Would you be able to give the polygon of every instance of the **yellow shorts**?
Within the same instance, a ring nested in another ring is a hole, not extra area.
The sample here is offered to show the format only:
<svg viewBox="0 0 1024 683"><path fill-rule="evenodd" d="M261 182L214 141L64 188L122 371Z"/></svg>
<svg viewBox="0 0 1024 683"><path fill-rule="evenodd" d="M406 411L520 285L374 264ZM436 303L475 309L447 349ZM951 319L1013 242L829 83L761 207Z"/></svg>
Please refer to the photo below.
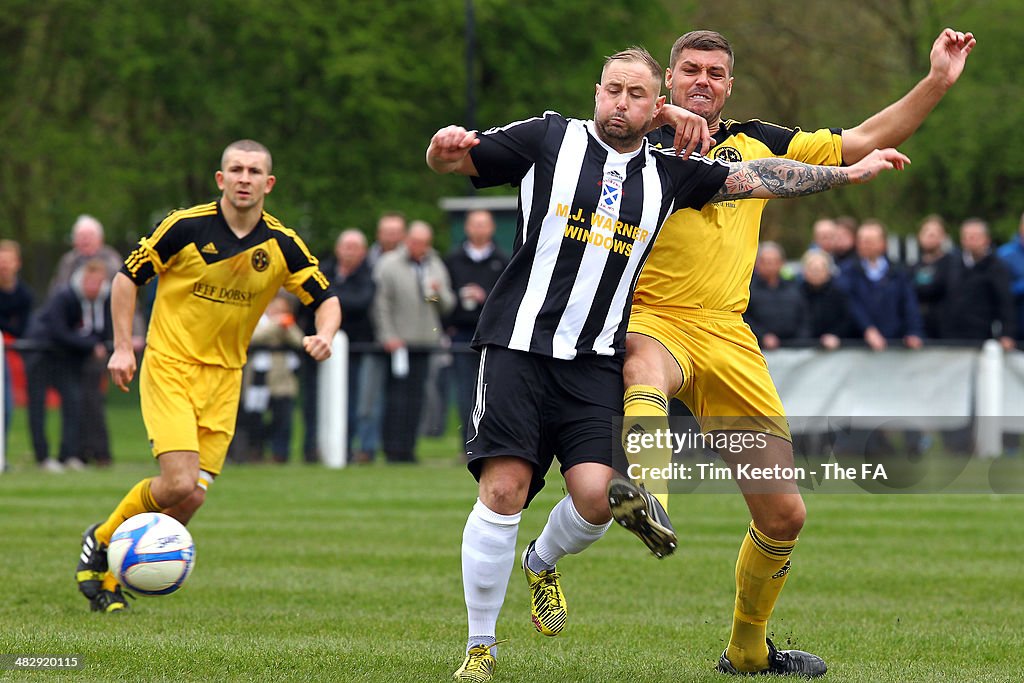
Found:
<svg viewBox="0 0 1024 683"><path fill-rule="evenodd" d="M198 451L200 469L214 475L221 472L234 431L240 394L242 370L182 362L148 348L141 366L139 383L142 414L154 456L173 451Z"/></svg>
<svg viewBox="0 0 1024 683"><path fill-rule="evenodd" d="M627 331L651 337L664 345L682 369L683 384L676 396L688 406L705 432L720 430L763 431L787 440L792 440L782 404L754 335L740 314L702 309L677 310L670 313L665 310L633 305Z"/></svg>

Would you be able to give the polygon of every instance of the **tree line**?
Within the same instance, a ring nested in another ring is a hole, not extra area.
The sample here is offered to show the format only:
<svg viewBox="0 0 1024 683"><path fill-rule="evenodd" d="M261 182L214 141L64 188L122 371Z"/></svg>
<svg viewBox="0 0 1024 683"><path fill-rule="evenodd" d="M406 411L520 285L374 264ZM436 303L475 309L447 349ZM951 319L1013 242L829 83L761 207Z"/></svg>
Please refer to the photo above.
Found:
<svg viewBox="0 0 1024 683"><path fill-rule="evenodd" d="M394 208L444 226L438 198L471 192L465 179L433 176L423 162L424 148L435 129L452 122L489 127L554 109L571 116L590 117L602 57L634 43L646 46L664 65L674 38L693 27L719 30L732 41L736 54L736 84L724 115L740 119L753 117L806 129L855 125L906 91L927 72L929 46L944 25L974 32L980 42L962 79L904 149L915 162L909 171L880 183L795 202L775 202L766 217L766 232L776 238L803 240L815 215L846 213L883 218L895 232L911 232L920 218L935 211L955 221L974 214L989 219L1006 238L1024 207L1024 185L1018 160L1024 148L1022 119L1024 48L1017 34L1024 23L1024 6L1012 0L872 0L832 3L569 0L529 3L506 0L352 0L174 1L8 0L0 19L0 82L5 96L0 116L0 233L23 242L34 270L64 245L74 216L91 212L106 225L110 242L124 249L170 209L208 200L218 194L213 178L222 148L233 139L252 136L272 148L278 182L268 208L322 251L342 228L354 226L370 231L379 212ZM466 33L470 15L476 40L468 63ZM477 106L467 112L469 92Z"/></svg>

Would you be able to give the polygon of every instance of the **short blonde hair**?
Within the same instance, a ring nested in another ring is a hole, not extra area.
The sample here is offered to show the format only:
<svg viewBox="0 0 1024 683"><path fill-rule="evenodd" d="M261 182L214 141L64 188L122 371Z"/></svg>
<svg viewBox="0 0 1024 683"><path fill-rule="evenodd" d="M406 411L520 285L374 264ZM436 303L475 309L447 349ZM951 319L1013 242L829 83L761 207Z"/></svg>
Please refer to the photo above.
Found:
<svg viewBox="0 0 1024 683"><path fill-rule="evenodd" d="M82 274L102 273L105 279L106 278L112 275L109 271L106 262L98 258L90 258L81 265L79 269Z"/></svg>
<svg viewBox="0 0 1024 683"><path fill-rule="evenodd" d="M644 48L639 46L633 46L607 57L603 66L602 71L611 63L617 61L637 62L643 64L648 67L653 77L659 84L659 89L662 76L662 68L655 58Z"/></svg>

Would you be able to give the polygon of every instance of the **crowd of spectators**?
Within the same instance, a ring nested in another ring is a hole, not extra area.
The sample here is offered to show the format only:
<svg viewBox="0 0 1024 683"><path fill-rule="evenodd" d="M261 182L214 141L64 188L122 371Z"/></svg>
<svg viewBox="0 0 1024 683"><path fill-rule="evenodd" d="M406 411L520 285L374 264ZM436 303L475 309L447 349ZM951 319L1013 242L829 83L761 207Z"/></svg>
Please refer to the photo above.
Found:
<svg viewBox="0 0 1024 683"><path fill-rule="evenodd" d="M72 248L60 258L46 297L38 300L19 278L21 263L20 245L10 240L0 241L0 327L7 341L23 338L28 345L17 358L22 364L26 387L29 429L34 456L40 467L51 472L82 468L89 462L103 467L111 463L111 450L105 410L105 367L112 335L109 304L110 282L122 263L120 255L104 242L103 226L96 218L82 214L75 222L71 231ZM61 439L55 457L51 453L46 427L47 407L52 392L61 409ZM5 419L8 425L14 403L13 376L8 370L5 374ZM5 369L11 370L10 356L4 355Z"/></svg>
<svg viewBox="0 0 1024 683"><path fill-rule="evenodd" d="M377 221L375 242L368 246L364 233L352 227L337 237L333 254L321 260L321 268L338 293L343 309L342 329L349 339L347 403L349 460L356 464L370 463L380 457L392 464L417 462L416 445L420 436L433 431L434 414L446 424L449 403L455 403L463 442L475 394L478 355L469 348L482 306L509 259L494 243L495 220L487 210L469 212L465 224L466 239L443 257L433 248L433 227L422 221L408 221L400 212L386 212ZM306 441L304 452L305 461L317 461L315 438L321 416L317 414L317 377L314 364L307 370L299 364ZM273 437L245 435L245 429L267 429L251 417L240 421L236 443L261 443ZM263 459L260 451L250 448L237 459L248 461ZM299 328L311 329L312 315L300 309Z"/></svg>
<svg viewBox="0 0 1024 683"><path fill-rule="evenodd" d="M995 250L986 221L972 217L958 226L956 247L940 216L927 216L905 250L879 220L819 219L812 227L812 243L798 261L788 261L782 246L768 240L759 245L745 318L764 349L814 345L830 350L854 344L880 350L896 345L912 349L935 343L973 343L992 338L1009 350L1024 338L1024 215L1017 235ZM349 459L353 462L416 462L416 440L440 417L443 429L450 403L456 408L463 443L475 398L478 357L469 347L482 306L509 259L495 243L495 220L488 211L476 210L465 216L465 239L443 257L433 248L433 228L420 220L409 223L400 212L387 212L379 218L373 245L358 228L342 230L331 254L321 260L321 268L338 293L350 346L348 395ZM21 254L18 243L0 239L0 325L7 341L22 339L20 356L6 355L24 364L31 443L39 466L52 472L110 463L111 452L105 417L105 367L110 338L109 285L122 259L104 240L101 223L83 214L71 229L72 248L60 259L46 298L37 299L20 278ZM301 456L305 462L319 462L317 445L318 395L316 363L296 350L303 333L312 329L313 316L284 294L271 303L253 337L231 458L237 461L261 461L267 449L275 462L290 459L293 415L299 405L305 433ZM51 456L44 420L54 392L62 409L61 444ZM5 375L4 419L9 428L14 399L9 370ZM139 320L137 343L141 349L144 322Z"/></svg>
<svg viewBox="0 0 1024 683"><path fill-rule="evenodd" d="M1022 215L1019 234L995 251L987 223L977 217L964 220L957 231L958 245L954 247L941 218L933 215L922 220L914 245L917 258L897 259L899 241L890 241L886 226L878 220L866 220L858 225L847 218L816 220L811 246L795 266L788 266L782 247L771 241L761 243L753 272L748 309L744 317L764 349L813 344L830 350L856 342L878 351L897 344L913 350L932 343L974 343L993 338L1008 350L1024 339L1024 219Z"/></svg>

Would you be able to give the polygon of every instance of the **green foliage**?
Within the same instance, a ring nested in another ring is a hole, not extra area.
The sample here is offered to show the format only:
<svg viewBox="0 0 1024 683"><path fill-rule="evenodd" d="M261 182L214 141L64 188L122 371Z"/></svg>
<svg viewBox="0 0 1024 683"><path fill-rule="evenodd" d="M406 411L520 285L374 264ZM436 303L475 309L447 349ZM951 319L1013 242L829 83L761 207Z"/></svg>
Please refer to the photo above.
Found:
<svg viewBox="0 0 1024 683"><path fill-rule="evenodd" d="M972 3L962 10L963 26L977 26L979 46L971 56L968 71L928 122L928 134L915 138L917 159L929 171L916 174L914 201L932 201L939 213L957 219L978 216L992 221L996 235L1006 240L1015 232L1024 206L1024 173L1019 162L1024 156L1024 121L1018 103L1024 102L1024 82L1014 76L1024 67L1024 48L1016 28L1024 24L1024 7L1018 3Z"/></svg>
<svg viewBox="0 0 1024 683"><path fill-rule="evenodd" d="M858 3L790 3L777 0L747 4L736 0L702 5L694 11L692 27L712 28L729 36L736 52L736 84L725 114L738 119L755 117L805 129L852 127L899 98L928 73L928 51L939 32L946 26L973 32L979 41L961 79L902 149L914 162L902 175L890 174L867 186L842 190L794 202L772 202L765 214L764 233L802 250L812 222L819 215L851 214L859 218L878 217L895 233L911 233L925 214L939 213L953 224L974 214L990 220L1003 238L1010 236L1024 207L1024 188L1017 160L1024 154L1023 114L1013 104L1024 96L1020 82L1011 76L1024 68L1024 46L1011 36L1024 19L1024 7L1010 0L874 0Z"/></svg>
<svg viewBox="0 0 1024 683"><path fill-rule="evenodd" d="M218 193L212 177L222 148L234 138L255 137L273 149L279 182L267 207L321 249L348 225L371 231L377 214L390 207L443 224L438 198L469 191L465 179L432 175L423 164L423 150L436 128L466 121L466 0L376 3L322 0L95 2L83 0L10 0L0 18L0 83L6 98L0 117L0 228L4 235L35 244L61 242L77 213L92 212L106 224L110 241L124 249L170 208L207 200ZM737 51L737 81L726 114L735 118L756 117L806 128L854 125L905 93L926 71L928 46L944 25L972 29L980 40L962 80L905 148L916 164L902 177L799 202L775 202L767 215L766 231L803 235L818 212L883 216L895 230L911 230L919 217L934 210L956 219L979 213L1007 234L1024 204L1017 161L1024 149L1019 107L1024 48L1013 31L1024 22L1024 7L1012 0L876 0L860 3L633 2L629 0L554 0L544 3L474 0L477 48L473 71L479 128L501 124L551 109L586 118L603 56L634 43L643 45L662 61L678 34L700 26L722 31Z"/></svg>

